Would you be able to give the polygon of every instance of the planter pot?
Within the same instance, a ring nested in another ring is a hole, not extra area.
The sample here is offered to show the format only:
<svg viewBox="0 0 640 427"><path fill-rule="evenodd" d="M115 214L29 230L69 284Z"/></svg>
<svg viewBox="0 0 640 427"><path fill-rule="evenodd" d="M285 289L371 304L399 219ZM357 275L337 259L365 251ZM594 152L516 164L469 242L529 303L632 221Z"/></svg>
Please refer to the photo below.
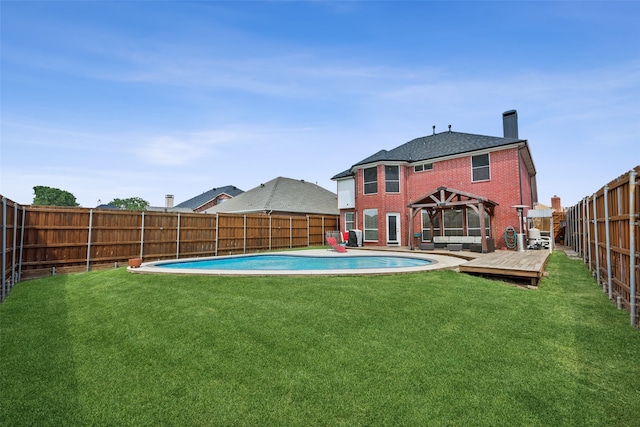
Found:
<svg viewBox="0 0 640 427"><path fill-rule="evenodd" d="M141 266L142 260L141 258L131 258L133 259L129 259L129 267L133 268L137 268Z"/></svg>

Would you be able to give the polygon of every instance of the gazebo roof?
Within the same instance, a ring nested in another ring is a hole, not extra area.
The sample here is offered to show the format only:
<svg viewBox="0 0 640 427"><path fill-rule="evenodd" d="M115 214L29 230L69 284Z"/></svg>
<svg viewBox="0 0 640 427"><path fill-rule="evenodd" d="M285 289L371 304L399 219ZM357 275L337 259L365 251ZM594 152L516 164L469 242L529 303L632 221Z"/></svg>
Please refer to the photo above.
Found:
<svg viewBox="0 0 640 427"><path fill-rule="evenodd" d="M458 190L445 187L440 187L435 190L421 197L417 200L409 204L409 208L418 208L434 210L450 209L459 206L473 205L478 206L482 203L486 209L493 209L498 203L483 197Z"/></svg>

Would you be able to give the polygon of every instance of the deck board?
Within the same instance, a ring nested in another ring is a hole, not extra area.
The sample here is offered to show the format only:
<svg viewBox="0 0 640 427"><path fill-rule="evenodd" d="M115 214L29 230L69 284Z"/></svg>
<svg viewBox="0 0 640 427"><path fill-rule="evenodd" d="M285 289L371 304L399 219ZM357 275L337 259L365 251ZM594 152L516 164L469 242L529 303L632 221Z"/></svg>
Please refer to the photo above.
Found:
<svg viewBox="0 0 640 427"><path fill-rule="evenodd" d="M550 252L545 250L538 251L526 251L522 252L514 251L497 251L467 262L459 266L460 272L512 278L529 280L532 285L537 285L538 281L543 275Z"/></svg>

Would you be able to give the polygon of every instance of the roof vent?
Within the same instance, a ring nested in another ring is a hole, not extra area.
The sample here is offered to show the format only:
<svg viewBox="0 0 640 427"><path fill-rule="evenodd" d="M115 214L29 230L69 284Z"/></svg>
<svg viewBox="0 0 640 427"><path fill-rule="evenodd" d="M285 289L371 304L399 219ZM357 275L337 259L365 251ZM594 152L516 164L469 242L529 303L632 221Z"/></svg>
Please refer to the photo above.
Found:
<svg viewBox="0 0 640 427"><path fill-rule="evenodd" d="M451 133L451 129L452 125L448 125L449 133Z"/></svg>
<svg viewBox="0 0 640 427"><path fill-rule="evenodd" d="M436 133L435 131L436 127L437 126L433 125L433 135L437 134Z"/></svg>

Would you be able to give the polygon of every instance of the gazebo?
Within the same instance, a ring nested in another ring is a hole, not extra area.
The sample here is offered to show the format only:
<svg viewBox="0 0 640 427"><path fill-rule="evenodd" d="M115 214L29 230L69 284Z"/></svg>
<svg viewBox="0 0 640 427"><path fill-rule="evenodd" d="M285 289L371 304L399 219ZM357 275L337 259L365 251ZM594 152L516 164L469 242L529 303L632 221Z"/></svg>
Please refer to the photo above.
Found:
<svg viewBox="0 0 640 427"><path fill-rule="evenodd" d="M440 213L445 210L455 209L465 207L469 207L478 214L480 222L480 235L483 254L488 252L485 218L484 212L488 214L490 223L490 229L494 230L494 221L495 207L499 204L484 197L445 187L439 187L434 191L423 196L408 205L411 210L409 222L409 236L410 248L413 249L411 234L414 230L413 225L414 218L418 212L425 210L431 219L431 234L433 237L434 231L434 218ZM465 220L463 223L464 235L467 235L467 225ZM445 229L441 226L441 233Z"/></svg>

